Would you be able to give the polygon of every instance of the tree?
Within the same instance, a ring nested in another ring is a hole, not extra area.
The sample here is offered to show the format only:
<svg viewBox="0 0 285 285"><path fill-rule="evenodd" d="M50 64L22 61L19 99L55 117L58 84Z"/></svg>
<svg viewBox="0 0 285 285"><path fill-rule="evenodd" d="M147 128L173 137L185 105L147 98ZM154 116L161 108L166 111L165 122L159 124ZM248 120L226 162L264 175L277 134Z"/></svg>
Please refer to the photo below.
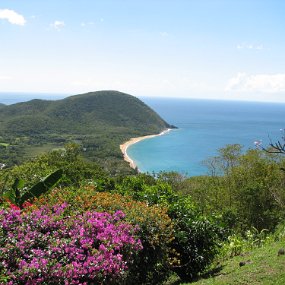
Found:
<svg viewBox="0 0 285 285"><path fill-rule="evenodd" d="M281 140L277 140L277 142L272 142L272 140L271 139L269 145L270 147L268 148L264 148L262 145L262 141L255 141L254 143L258 149L259 148L260 148L265 151L269 153L285 154L285 129L281 129L279 130L283 133L282 134ZM285 170L285 169L283 170L284 172Z"/></svg>

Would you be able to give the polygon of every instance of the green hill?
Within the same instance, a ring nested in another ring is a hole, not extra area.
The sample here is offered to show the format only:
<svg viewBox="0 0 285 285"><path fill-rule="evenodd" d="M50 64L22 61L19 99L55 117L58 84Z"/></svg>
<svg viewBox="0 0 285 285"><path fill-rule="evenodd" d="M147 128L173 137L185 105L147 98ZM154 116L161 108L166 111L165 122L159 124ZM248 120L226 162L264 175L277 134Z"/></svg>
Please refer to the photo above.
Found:
<svg viewBox="0 0 285 285"><path fill-rule="evenodd" d="M158 133L171 126L167 123L156 113L139 99L130 95L116 91L98 91L72 96L61 100L53 101L35 99L27 102L10 105L1 105L0 120L0 142L9 144L10 145L5 152L1 152L0 159L11 164L21 162L23 158L31 157L41 152L54 148L62 147L65 143L74 142L81 144L87 158L94 161L109 162L112 160L122 160L122 155L119 149L120 144L132 137Z"/></svg>

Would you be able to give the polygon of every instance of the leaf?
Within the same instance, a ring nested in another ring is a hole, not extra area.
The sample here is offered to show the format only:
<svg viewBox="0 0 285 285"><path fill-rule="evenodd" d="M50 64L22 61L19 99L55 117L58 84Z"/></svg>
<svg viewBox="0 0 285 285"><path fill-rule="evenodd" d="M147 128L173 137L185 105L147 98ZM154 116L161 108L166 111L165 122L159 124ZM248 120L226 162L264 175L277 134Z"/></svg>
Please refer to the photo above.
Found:
<svg viewBox="0 0 285 285"><path fill-rule="evenodd" d="M18 189L18 190L24 187L24 182L25 184L24 180L17 178L16 178L12 186L13 191L14 190Z"/></svg>
<svg viewBox="0 0 285 285"><path fill-rule="evenodd" d="M22 196L20 199L20 205L23 205L24 202L32 198L36 198L47 192L54 187L57 182L61 179L63 174L63 170L58 170L54 172L53 172L42 181L39 182L33 186L24 194Z"/></svg>
<svg viewBox="0 0 285 285"><path fill-rule="evenodd" d="M3 198L7 200L13 204L16 204L16 198L15 193L13 189L9 189L11 190L7 191L3 194Z"/></svg>
<svg viewBox="0 0 285 285"><path fill-rule="evenodd" d="M16 205L19 205L20 201L20 190L18 190L24 187L24 180L17 178L16 178L12 186L12 191L14 191L14 201Z"/></svg>
<svg viewBox="0 0 285 285"><path fill-rule="evenodd" d="M5 191L5 188L9 177L7 173L6 174L4 180L4 184L3 182L2 187L0 191L0 197L2 197Z"/></svg>
<svg viewBox="0 0 285 285"><path fill-rule="evenodd" d="M13 184L11 189L7 191L4 192L2 196L3 196L3 198L7 200L16 205L18 205L20 197L20 191L19 189L23 188L24 184L24 181L22 179L16 178ZM7 179L6 180L7 182Z"/></svg>

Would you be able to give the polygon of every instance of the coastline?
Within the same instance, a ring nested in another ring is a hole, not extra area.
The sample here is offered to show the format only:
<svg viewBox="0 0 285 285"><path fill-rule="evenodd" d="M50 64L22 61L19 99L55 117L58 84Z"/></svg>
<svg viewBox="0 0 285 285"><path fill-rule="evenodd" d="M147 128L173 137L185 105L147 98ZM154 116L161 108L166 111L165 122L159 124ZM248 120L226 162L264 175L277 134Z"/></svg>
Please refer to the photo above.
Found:
<svg viewBox="0 0 285 285"><path fill-rule="evenodd" d="M165 130L158 134L144 136L132 138L124 143L120 145L120 149L123 154L124 160L129 163L130 167L134 169L137 167L133 160L128 156L127 151L128 147L143 140L163 135L167 133L172 129L169 128Z"/></svg>

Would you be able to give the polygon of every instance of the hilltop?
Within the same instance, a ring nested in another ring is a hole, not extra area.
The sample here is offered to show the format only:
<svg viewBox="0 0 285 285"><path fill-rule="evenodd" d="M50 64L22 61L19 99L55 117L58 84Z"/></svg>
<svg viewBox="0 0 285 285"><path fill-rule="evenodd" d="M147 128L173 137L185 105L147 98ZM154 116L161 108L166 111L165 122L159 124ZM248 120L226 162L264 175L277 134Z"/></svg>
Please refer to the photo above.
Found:
<svg viewBox="0 0 285 285"><path fill-rule="evenodd" d="M149 107L136 97L116 91L98 91L77 95L71 96L61 100L52 101L35 99L27 102L10 105L1 105L0 122L0 142L10 145L5 148L5 154L1 153L1 158L2 162L6 158L10 164L17 163L20 157L28 158L32 157L40 152L60 147L69 142L75 142L81 145L85 152L85 157L94 161L101 161L118 160L122 160L122 155L119 148L120 144L132 137L154 134L158 133L171 126Z"/></svg>

